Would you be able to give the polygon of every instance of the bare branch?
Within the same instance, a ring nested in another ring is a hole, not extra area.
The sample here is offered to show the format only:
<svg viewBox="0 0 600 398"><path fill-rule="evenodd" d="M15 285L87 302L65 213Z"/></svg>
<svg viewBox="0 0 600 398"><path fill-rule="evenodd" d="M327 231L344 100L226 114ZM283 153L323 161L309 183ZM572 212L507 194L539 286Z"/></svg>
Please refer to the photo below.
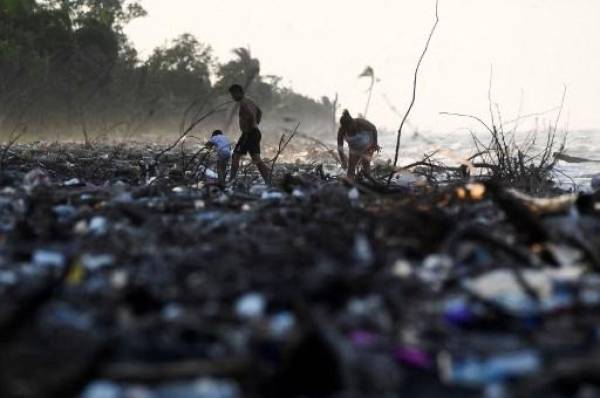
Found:
<svg viewBox="0 0 600 398"><path fill-rule="evenodd" d="M190 124L177 139L173 144L164 149L156 155L154 161L156 165L160 159L163 155L171 150L177 146L196 126L209 117L221 111L225 107L234 102L232 101L228 101L221 104L212 109L200 117L199 117L192 122Z"/></svg>
<svg viewBox="0 0 600 398"><path fill-rule="evenodd" d="M411 102L403 118L397 134L397 138L393 168L395 170L398 162L400 146L403 128L416 101L418 74L423 60L429 48L430 43L433 37L439 22L439 0L436 0L435 9L435 15L436 19L428 37L426 44L420 57L414 72L413 91ZM394 172L392 171L388 179L388 186L390 183Z"/></svg>
<svg viewBox="0 0 600 398"><path fill-rule="evenodd" d="M279 143L278 150L274 158L273 158L270 170L269 176L269 180L272 180L273 171L276 163L279 157L284 150L294 137L296 134L301 123L299 121L287 140L285 134L282 135Z"/></svg>
<svg viewBox="0 0 600 398"><path fill-rule="evenodd" d="M493 134L494 133L493 129L488 126L482 119L476 116L471 115L467 114L456 113L448 112L440 112L440 115L454 116L459 117L469 118L473 119L477 121L486 128L489 132Z"/></svg>

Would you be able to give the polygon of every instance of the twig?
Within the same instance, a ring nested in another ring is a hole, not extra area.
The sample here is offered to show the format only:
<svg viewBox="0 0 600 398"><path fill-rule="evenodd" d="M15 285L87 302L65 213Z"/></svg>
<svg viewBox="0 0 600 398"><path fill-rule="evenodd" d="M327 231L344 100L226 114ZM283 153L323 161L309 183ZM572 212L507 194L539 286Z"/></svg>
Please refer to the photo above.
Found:
<svg viewBox="0 0 600 398"><path fill-rule="evenodd" d="M194 120L183 132L177 139L174 143L169 146L161 151L155 156L154 163L157 164L162 156L177 146L181 140L185 138L196 126L209 117L216 113L220 112L222 108L231 104L234 101L228 101L217 106L206 113L202 116Z"/></svg>
<svg viewBox="0 0 600 398"><path fill-rule="evenodd" d="M488 126L482 119L476 116L472 115L459 113L449 112L440 112L440 115L444 115L461 117L474 119L484 126L489 132L493 134L494 133L493 129Z"/></svg>
<svg viewBox="0 0 600 398"><path fill-rule="evenodd" d="M296 136L300 137L317 144L327 151L334 159L337 163L340 163L340 160L337 154L334 146L331 146L316 138L300 132L296 132ZM285 131L291 132L294 130L287 130Z"/></svg>
<svg viewBox="0 0 600 398"><path fill-rule="evenodd" d="M279 143L278 150L274 158L273 158L270 170L269 176L269 180L272 180L273 171L276 163L279 157L284 150L294 137L296 134L301 122L298 122L295 128L287 140L285 140L286 138L285 134L282 135Z"/></svg>
<svg viewBox="0 0 600 398"><path fill-rule="evenodd" d="M5 165L6 157L9 151L20 138L26 133L26 129L24 127L20 132L15 134L16 130L13 130L10 134L9 139L2 149L2 152L0 156L0 170L3 170Z"/></svg>

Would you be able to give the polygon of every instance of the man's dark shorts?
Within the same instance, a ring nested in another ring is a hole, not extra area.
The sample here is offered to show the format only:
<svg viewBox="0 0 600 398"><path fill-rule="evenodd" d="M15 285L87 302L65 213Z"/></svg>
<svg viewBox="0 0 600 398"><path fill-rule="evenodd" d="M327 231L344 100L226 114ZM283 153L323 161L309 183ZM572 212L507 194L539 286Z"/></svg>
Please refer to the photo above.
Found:
<svg viewBox="0 0 600 398"><path fill-rule="evenodd" d="M256 128L249 131L242 133L235 148L235 153L242 155L249 153L251 155L260 155L260 148L261 134L260 129Z"/></svg>

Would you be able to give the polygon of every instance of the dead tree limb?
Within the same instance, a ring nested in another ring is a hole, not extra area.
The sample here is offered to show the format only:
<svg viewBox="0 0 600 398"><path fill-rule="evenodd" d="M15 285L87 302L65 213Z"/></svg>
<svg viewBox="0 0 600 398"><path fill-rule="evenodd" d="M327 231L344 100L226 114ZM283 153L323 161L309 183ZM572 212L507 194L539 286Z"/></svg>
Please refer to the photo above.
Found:
<svg viewBox="0 0 600 398"><path fill-rule="evenodd" d="M272 161L272 162L269 174L269 180L272 180L273 171L276 163L279 157L284 150L294 137L296 134L301 123L299 122L298 122L295 128L287 139L286 141L286 137L285 134L282 135L279 143L278 150Z"/></svg>
<svg viewBox="0 0 600 398"><path fill-rule="evenodd" d="M414 72L413 91L411 102L403 118L397 134L397 138L393 168L393 170L388 179L387 185L390 185L398 161L401 138L404 125L405 124L416 101L418 74L423 60L426 54L439 22L439 15L438 11L439 7L439 0L436 0L435 11L435 15L436 19L428 37L426 44L420 57Z"/></svg>
<svg viewBox="0 0 600 398"><path fill-rule="evenodd" d="M297 131L296 136L300 137L306 140L314 143L322 147L337 163L341 163L339 158L336 152L336 147L331 146L316 138L304 133ZM286 131L291 133L293 130L286 129Z"/></svg>

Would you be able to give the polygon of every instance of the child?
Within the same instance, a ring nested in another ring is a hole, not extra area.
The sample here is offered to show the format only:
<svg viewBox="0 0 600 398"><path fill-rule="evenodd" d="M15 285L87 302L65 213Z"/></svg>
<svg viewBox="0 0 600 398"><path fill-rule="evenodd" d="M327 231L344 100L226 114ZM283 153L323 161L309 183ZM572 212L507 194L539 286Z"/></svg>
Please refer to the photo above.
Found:
<svg viewBox="0 0 600 398"><path fill-rule="evenodd" d="M221 130L215 130L212 134L210 141L206 144L208 148L209 147L215 147L217 154L217 165L218 179L220 184L224 185L226 177L228 163L231 156L231 145L229 139L225 136Z"/></svg>

